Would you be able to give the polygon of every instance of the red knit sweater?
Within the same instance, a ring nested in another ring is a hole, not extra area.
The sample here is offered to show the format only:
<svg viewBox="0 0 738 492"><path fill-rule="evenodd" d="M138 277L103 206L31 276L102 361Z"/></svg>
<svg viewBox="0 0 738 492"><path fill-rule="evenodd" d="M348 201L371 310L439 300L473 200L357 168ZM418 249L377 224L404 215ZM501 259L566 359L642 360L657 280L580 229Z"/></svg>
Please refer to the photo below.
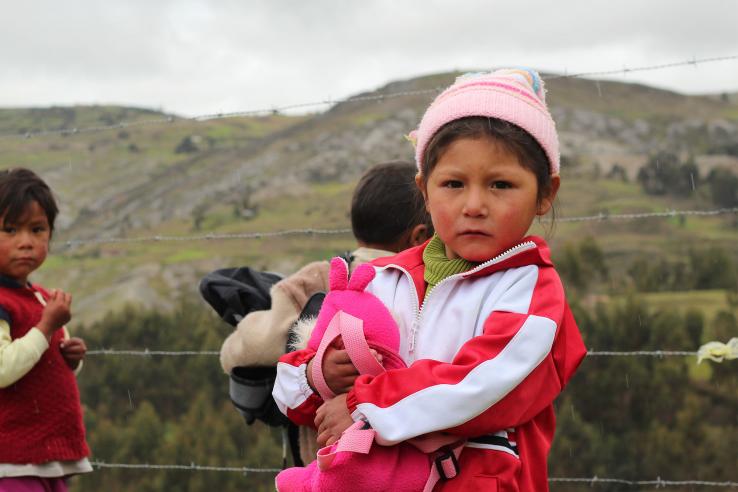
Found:
<svg viewBox="0 0 738 492"><path fill-rule="evenodd" d="M59 346L63 338L63 330L57 330L51 339L49 349L45 351L38 363L23 377L11 386L0 389L0 463L37 464L53 461L78 460L90 454L85 438L79 394L75 377L62 356ZM20 338L40 321L43 307L34 294L34 290L39 291L46 300L48 293L37 286L25 287L13 284L3 277L0 283L0 307L10 316L11 339Z"/></svg>

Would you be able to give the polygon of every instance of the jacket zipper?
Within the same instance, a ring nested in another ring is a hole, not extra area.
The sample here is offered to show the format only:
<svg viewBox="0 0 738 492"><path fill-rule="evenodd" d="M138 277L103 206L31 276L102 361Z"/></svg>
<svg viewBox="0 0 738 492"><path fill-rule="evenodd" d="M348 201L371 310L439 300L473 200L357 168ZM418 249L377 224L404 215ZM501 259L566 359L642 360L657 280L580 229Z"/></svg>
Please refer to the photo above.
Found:
<svg viewBox="0 0 738 492"><path fill-rule="evenodd" d="M426 296L423 306L425 306L439 286L448 281L454 279L473 273L480 271L486 268L509 258L521 252L536 248L535 242L531 241L526 241L515 246L499 254L493 258L468 271L452 275L447 277L437 284ZM416 307L414 320L411 328L409 345L408 350L411 358L415 349L417 334L422 316L423 311L420 306L418 295L412 278L409 273L405 269L395 265L395 267L402 271L409 279L412 286L416 302Z"/></svg>

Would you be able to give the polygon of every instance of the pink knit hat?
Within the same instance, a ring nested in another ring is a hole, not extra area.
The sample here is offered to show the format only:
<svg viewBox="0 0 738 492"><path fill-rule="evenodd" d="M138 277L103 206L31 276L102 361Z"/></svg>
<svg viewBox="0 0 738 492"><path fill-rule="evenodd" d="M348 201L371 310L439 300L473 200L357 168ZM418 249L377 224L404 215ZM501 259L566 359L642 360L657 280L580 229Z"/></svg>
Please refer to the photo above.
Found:
<svg viewBox="0 0 738 492"><path fill-rule="evenodd" d="M525 69L501 69L490 73L473 73L460 76L455 82L436 98L426 111L417 130L411 133L409 138L416 141L416 164L421 170L424 153L429 142L438 130L445 124L458 119L475 116L490 117L500 119L516 125L528 132L540 144L549 160L551 174L556 175L559 171L559 143L555 125L546 105L544 83L536 71Z"/></svg>

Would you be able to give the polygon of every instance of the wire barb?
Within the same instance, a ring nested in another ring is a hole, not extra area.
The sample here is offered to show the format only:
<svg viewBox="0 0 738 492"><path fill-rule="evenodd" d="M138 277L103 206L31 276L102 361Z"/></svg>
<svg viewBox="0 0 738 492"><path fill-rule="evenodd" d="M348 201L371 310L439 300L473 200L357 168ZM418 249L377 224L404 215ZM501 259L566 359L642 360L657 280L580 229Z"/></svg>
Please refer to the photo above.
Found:
<svg viewBox="0 0 738 492"><path fill-rule="evenodd" d="M443 89L438 87L431 89L426 89L362 96L354 96L345 98L331 99L266 108L198 115L192 117L176 118L170 114L164 117L83 128L44 130L19 134L0 134L0 139L69 135L106 131L119 129L124 126L128 127L156 125L181 121L199 122L220 119L278 114L286 111L332 105L349 102L379 101L392 98L419 95L437 94ZM637 72L659 70L689 65L695 66L699 63L706 63L738 59L738 55L731 55L699 59L693 58L689 60L677 62L631 68L625 67L613 70L584 72L569 74L564 69L563 74L541 77L545 80L604 76Z"/></svg>
<svg viewBox="0 0 738 492"><path fill-rule="evenodd" d="M125 238L120 237L102 238L95 238L64 241L62 244L67 247L92 244L110 244L179 241L250 239L258 239L298 235L304 235L315 236L348 234L353 232L350 228L328 229L320 229L306 228L304 229L290 229L281 231L232 233L224 234L209 233L200 235L174 236L166 236L158 235L145 237ZM670 210L662 212L654 212L619 214L599 213L595 215L587 216L564 217L556 220L559 222L573 222L619 220L631 220L651 218L666 218L678 216L713 216L734 213L738 213L738 207L707 210Z"/></svg>

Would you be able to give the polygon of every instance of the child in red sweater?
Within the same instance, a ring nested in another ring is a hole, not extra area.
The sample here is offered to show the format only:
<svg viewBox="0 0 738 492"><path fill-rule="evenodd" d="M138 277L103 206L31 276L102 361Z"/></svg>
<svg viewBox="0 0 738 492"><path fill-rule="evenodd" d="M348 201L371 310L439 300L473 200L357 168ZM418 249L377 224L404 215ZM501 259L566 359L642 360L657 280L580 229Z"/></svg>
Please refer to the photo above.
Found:
<svg viewBox="0 0 738 492"><path fill-rule="evenodd" d="M89 451L85 438L79 394L75 378L86 352L86 345L82 339L70 337L65 325L71 318L71 294L58 290L48 291L28 281L28 276L42 265L47 255L58 209L51 191L44 181L30 170L18 168L0 171L0 444L0 490L4 492L67 491L66 478L71 475L93 471L88 460Z"/></svg>

